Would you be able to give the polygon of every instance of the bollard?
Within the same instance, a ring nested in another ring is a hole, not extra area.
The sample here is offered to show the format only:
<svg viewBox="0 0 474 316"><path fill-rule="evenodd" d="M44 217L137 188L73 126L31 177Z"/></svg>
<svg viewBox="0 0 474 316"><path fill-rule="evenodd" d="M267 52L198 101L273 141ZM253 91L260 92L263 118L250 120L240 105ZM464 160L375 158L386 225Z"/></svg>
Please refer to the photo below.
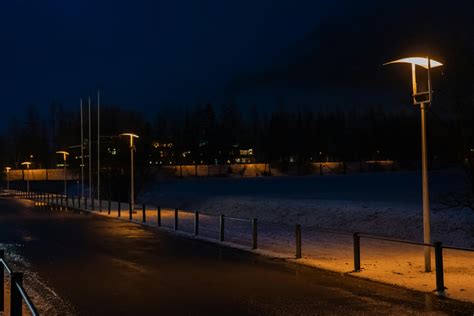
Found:
<svg viewBox="0 0 474 316"><path fill-rule="evenodd" d="M82 208L81 207L81 198L83 197L79 196L78 197L78 209Z"/></svg>
<svg viewBox="0 0 474 316"><path fill-rule="evenodd" d="M174 215L174 230L177 231L178 229L178 210L176 207Z"/></svg>
<svg viewBox="0 0 474 316"><path fill-rule="evenodd" d="M161 208L162 207L158 206L157 211L157 224L159 228L161 225Z"/></svg>
<svg viewBox="0 0 474 316"><path fill-rule="evenodd" d="M254 218L252 220L252 249L257 249L257 220L258 219Z"/></svg>
<svg viewBox="0 0 474 316"><path fill-rule="evenodd" d="M102 211L102 201L99 196L98 201L98 205L99 213L103 212Z"/></svg>
<svg viewBox="0 0 474 316"><path fill-rule="evenodd" d="M198 236L199 232L199 213L200 212L196 211L194 213L195 216L194 221L194 235L197 236Z"/></svg>
<svg viewBox="0 0 474 316"><path fill-rule="evenodd" d="M142 204L142 222L145 223L146 221L146 205L144 204Z"/></svg>
<svg viewBox="0 0 474 316"><path fill-rule="evenodd" d="M357 232L353 234L354 250L354 272L360 272L360 239L359 232L358 234Z"/></svg>
<svg viewBox="0 0 474 316"><path fill-rule="evenodd" d="M108 203L108 215L112 214L111 213L111 200L109 196Z"/></svg>
<svg viewBox="0 0 474 316"><path fill-rule="evenodd" d="M94 211L94 207L95 201L94 196L94 192L92 192L91 197L91 211Z"/></svg>
<svg viewBox="0 0 474 316"><path fill-rule="evenodd" d="M84 207L87 211L87 197L84 197Z"/></svg>
<svg viewBox="0 0 474 316"><path fill-rule="evenodd" d="M23 279L23 273L13 272L11 273L10 284L10 315L13 316L18 316L22 315L22 297L20 292L17 286L16 285L17 283L21 285L22 285Z"/></svg>
<svg viewBox="0 0 474 316"><path fill-rule="evenodd" d="M445 294L444 278L443 259L443 252L442 243L440 242L435 242L435 252L436 284L436 294L442 296L446 295Z"/></svg>
<svg viewBox="0 0 474 316"><path fill-rule="evenodd" d="M223 242L224 240L224 215L220 215L220 241Z"/></svg>
<svg viewBox="0 0 474 316"><path fill-rule="evenodd" d="M131 221L133 217L133 213L132 204L129 200L129 220Z"/></svg>
<svg viewBox="0 0 474 316"><path fill-rule="evenodd" d="M296 259L300 259L302 257L301 244L301 226L300 224L296 224L295 229L296 247L296 252L295 257Z"/></svg>
<svg viewBox="0 0 474 316"><path fill-rule="evenodd" d="M0 312L3 312L4 310L4 300L5 296L4 289L4 266L0 267L0 279L2 284L0 290ZM5 256L4 251L3 249L0 249L0 259L5 260Z"/></svg>
<svg viewBox="0 0 474 316"><path fill-rule="evenodd" d="M121 203L119 199L118 204L118 217L121 217Z"/></svg>

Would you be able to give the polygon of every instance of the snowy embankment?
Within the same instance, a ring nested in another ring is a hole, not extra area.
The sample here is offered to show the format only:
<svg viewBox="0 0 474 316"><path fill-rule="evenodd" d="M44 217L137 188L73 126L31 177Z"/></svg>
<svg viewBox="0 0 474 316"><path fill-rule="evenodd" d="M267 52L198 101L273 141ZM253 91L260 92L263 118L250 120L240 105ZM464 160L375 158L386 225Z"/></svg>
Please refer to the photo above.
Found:
<svg viewBox="0 0 474 316"><path fill-rule="evenodd" d="M244 179L219 179L213 178L176 180L158 184L149 191L139 195L144 203L192 211L196 210L206 213L244 218L257 218L262 221L284 224L298 224L352 232L362 232L397 238L422 241L422 212L419 172L399 172L397 173L363 174L341 176L279 177ZM462 247L474 247L474 211L467 209L444 209L440 202L444 194L463 190L465 186L464 175L461 170L431 172L430 185L432 209L431 218L432 240Z"/></svg>
<svg viewBox="0 0 474 316"><path fill-rule="evenodd" d="M152 190L141 195L141 201L150 205L159 205L163 208L176 208L187 211L198 211L209 214L241 218L258 218L259 251L289 258L294 254L295 247L294 234L294 224L303 224L302 235L303 259L298 260L309 265L346 273L353 270L352 236L337 235L318 231L310 228L316 227L348 232L361 232L369 234L418 241L422 241L422 212L419 174L414 172L366 174L343 176L266 178L248 179L202 179L174 181L159 184ZM358 276L429 292L436 288L434 272L424 273L423 248L419 246L364 239L361 243L362 270ZM461 170L431 172L432 213L431 224L433 241L441 241L447 245L474 248L474 211L467 209L448 209L438 210L443 195L452 192L458 192L465 188L464 176ZM444 250L445 278L448 296L474 302L474 253ZM248 245L250 236L250 224L228 220L226 226L226 240ZM208 227L208 236L216 238L219 223L217 217L211 216L202 224ZM192 232L193 215L180 212L180 228ZM172 226L173 212L167 209L163 214L163 222L169 221L168 227ZM139 221L139 213L134 216ZM154 220L151 214L151 225Z"/></svg>

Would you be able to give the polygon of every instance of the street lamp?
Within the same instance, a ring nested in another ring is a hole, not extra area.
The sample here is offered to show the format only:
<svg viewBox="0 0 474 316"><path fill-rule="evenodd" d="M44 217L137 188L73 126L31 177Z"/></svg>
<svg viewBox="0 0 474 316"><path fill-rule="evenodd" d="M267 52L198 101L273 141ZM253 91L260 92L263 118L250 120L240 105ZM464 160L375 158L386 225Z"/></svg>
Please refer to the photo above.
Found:
<svg viewBox="0 0 474 316"><path fill-rule="evenodd" d="M28 161L23 162L21 164L22 166L26 165L27 169L30 169L30 166L32 163ZM29 194L29 172L27 172L27 191Z"/></svg>
<svg viewBox="0 0 474 316"><path fill-rule="evenodd" d="M419 105L421 114L421 134L422 156L422 184L423 216L423 227L424 243L428 245L431 241L430 234L430 215L429 200L428 177L427 157L426 134L426 125L425 114L427 105L431 105L432 99L431 79L430 74L432 68L442 66L443 64L428 57L410 57L389 62L383 65L398 63L407 63L411 65L412 74L413 100L413 105ZM416 73L416 65L427 70L427 91L418 91ZM425 245L424 249L425 265L425 272L431 272L431 247Z"/></svg>
<svg viewBox="0 0 474 316"><path fill-rule="evenodd" d="M10 189L10 184L9 175L11 168L12 167L6 167L5 169L6 173L7 183L7 191L11 190Z"/></svg>
<svg viewBox="0 0 474 316"><path fill-rule="evenodd" d="M64 195L67 195L67 157L69 154L68 152L64 151L58 151L55 153L63 155L64 167Z"/></svg>
<svg viewBox="0 0 474 316"><path fill-rule="evenodd" d="M118 136L124 136L129 137L130 141L129 148L130 148L131 160L131 175L130 182L131 180L130 191L130 206L131 210L134 210L134 153L135 149L134 144L134 138L139 138L139 136L135 134L131 133L123 133Z"/></svg>

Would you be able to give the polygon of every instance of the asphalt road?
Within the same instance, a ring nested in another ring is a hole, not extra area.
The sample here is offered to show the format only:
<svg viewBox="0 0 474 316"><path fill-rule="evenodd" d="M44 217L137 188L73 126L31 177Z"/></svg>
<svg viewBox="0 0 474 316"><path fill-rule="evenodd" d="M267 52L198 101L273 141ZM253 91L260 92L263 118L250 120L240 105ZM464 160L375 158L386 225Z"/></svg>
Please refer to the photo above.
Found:
<svg viewBox="0 0 474 316"><path fill-rule="evenodd" d="M402 289L356 278L265 258L242 251L228 248L121 221L91 215L68 212L47 211L31 207L29 203L0 198L0 243L17 245L18 250L29 263L30 272L39 275L58 295L72 306L74 314L85 315L297 315L332 314L344 315L357 314L412 314L450 314L473 315L474 305L439 298L435 296ZM66 313L64 309L57 314Z"/></svg>

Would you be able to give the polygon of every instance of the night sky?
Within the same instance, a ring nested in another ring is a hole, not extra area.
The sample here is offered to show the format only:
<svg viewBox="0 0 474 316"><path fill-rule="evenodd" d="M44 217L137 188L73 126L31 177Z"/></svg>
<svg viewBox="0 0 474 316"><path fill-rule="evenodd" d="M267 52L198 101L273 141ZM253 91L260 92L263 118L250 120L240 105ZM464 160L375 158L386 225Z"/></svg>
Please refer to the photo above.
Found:
<svg viewBox="0 0 474 316"><path fill-rule="evenodd" d="M135 1L115 0L5 0L0 3L0 95L5 119L12 114L19 115L28 104L46 108L54 99L70 107L77 106L79 97L93 94L97 86L102 89L105 103L154 112L160 107L208 102L219 103L231 102L244 103L300 102L317 98L344 103L355 95L370 95L366 86L353 86L350 81L359 76L363 81L376 75L382 61L410 52L403 48L403 41L392 48L379 50L375 42L382 38L386 27L393 30L393 26L380 26L388 20L407 28L406 13L410 11L399 2L375 5L376 1L368 1L355 5L348 1L206 1L184 0L174 1L140 0ZM435 12L424 13L433 18L431 24L424 19L424 25L450 27L457 35L459 26L454 18L460 16L461 23L468 23L473 14L465 11L472 6L471 1L453 1L448 8L439 7ZM347 89L346 99L341 97L339 89L341 81ZM340 76L340 70L349 68L348 77ZM375 56L375 51L378 59L368 61L360 56ZM285 93L277 94L283 84ZM321 91L339 91L328 95ZM341 68L334 67L334 63L343 64ZM447 14L438 19L435 14ZM419 7L428 8L419 1ZM429 1L431 5L436 6L436 1ZM362 71L362 67L375 68ZM432 54L443 53L442 49Z"/></svg>

